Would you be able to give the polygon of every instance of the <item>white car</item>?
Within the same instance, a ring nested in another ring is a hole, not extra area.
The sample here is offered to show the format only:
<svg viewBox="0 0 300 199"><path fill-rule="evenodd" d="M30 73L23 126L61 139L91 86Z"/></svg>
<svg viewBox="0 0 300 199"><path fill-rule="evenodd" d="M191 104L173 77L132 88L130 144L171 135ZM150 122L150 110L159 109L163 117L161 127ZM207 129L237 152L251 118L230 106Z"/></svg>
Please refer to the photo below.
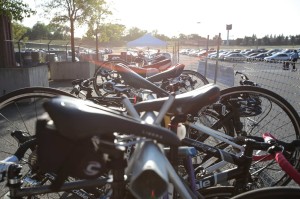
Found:
<svg viewBox="0 0 300 199"><path fill-rule="evenodd" d="M232 53L228 55L226 55L224 56L224 60L227 61L245 61L247 60L247 56L243 55L245 54L237 53Z"/></svg>
<svg viewBox="0 0 300 199"><path fill-rule="evenodd" d="M285 53L277 53L275 54L274 54L270 56L264 58L264 61L268 62L272 62L285 61L289 61L290 59L290 58L289 54Z"/></svg>
<svg viewBox="0 0 300 199"><path fill-rule="evenodd" d="M223 52L219 54L219 58L217 59L221 60L224 60L224 57L234 52L232 51L226 51L224 52Z"/></svg>

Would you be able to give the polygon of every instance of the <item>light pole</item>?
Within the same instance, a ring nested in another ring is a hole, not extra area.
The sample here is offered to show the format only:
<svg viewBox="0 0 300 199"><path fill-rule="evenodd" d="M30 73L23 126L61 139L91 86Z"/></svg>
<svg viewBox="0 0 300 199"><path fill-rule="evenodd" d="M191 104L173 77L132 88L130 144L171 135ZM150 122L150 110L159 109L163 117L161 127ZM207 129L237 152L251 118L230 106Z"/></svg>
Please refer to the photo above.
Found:
<svg viewBox="0 0 300 199"><path fill-rule="evenodd" d="M229 44L229 30L232 30L232 24L228 24L226 25L227 35L227 47Z"/></svg>
<svg viewBox="0 0 300 199"><path fill-rule="evenodd" d="M198 45L199 51L200 49L200 39L201 37L199 33ZM200 20L199 22L198 20L197 24L201 24Z"/></svg>

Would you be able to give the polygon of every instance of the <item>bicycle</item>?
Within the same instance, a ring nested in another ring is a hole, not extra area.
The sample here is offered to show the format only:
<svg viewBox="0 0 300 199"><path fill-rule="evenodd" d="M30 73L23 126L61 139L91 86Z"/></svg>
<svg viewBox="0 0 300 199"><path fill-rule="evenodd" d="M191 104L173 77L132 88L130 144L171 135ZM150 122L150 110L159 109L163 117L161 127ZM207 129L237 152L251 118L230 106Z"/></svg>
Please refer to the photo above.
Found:
<svg viewBox="0 0 300 199"><path fill-rule="evenodd" d="M190 122L197 124L201 123L213 129L219 130L227 135L234 137L243 136L256 136L263 132L276 132L276 136L280 140L288 142L299 138L299 134L300 130L299 125L299 116L295 110L285 99L273 92L263 88L248 86L238 86L222 90L220 96L219 102L209 107L206 109L202 110L197 114L191 117ZM290 182L290 177L283 172L278 167L271 168L269 169L265 169L264 175L256 179L263 182L265 182L265 186L286 185ZM198 130L192 127L187 129L187 136L194 139L205 142L225 148L229 146L228 150L233 151L232 147L217 140L203 133L202 129ZM293 165L297 168L299 168L299 164L295 161L293 161ZM263 168L265 163L260 163ZM269 176L274 176L271 178L267 177ZM265 179L270 179L267 181L263 180Z"/></svg>
<svg viewBox="0 0 300 199"><path fill-rule="evenodd" d="M232 187L215 187L210 190L204 190L204 194L205 194L206 198L227 197L225 198L231 197L235 199L260 198L269 198L273 197L278 198L287 197L297 198L300 196L299 187L281 187L275 186L277 187L266 187L248 191L244 193L239 194L233 197ZM264 141L270 144L268 151L271 155L260 155L253 158L257 161L264 161L270 158L275 158L277 162L284 171L300 185L300 173L288 162L283 154L290 150L292 151L296 148L300 146L300 140L295 140L290 143L285 143L277 140L269 133L263 133ZM256 138L258 140L262 140L257 137ZM205 192L206 191L206 195Z"/></svg>
<svg viewBox="0 0 300 199"><path fill-rule="evenodd" d="M229 96L233 97L238 99L238 100L233 99L233 102L240 103L248 100L248 96L253 96L250 100L251 103L249 108L251 109L254 102L255 108L259 108L259 112L250 111L243 106L243 109L237 109L242 112L235 114L231 114L231 118L234 116L240 116L235 118L239 121L241 117L251 117L259 115L263 112L264 108L264 104L260 98L265 98L273 103L272 108L276 105L280 108L280 112L283 112L288 120L287 123L285 120L285 126L289 126L292 136L299 136L299 117L297 113L289 103L281 97L274 93L265 89L260 88L256 87L246 86L241 86L228 90L231 92ZM216 137L222 141L227 141L227 143L235 148L242 150L243 148L235 143L233 137L225 134L220 134L219 132L213 131L209 129L220 129L220 127L211 125L207 128L200 124L195 126L193 123L196 117L193 117L204 104L198 104L199 107L197 109L197 104L193 104L192 102L188 102L188 106L186 103L177 100L171 108L168 113L170 116L174 117L171 123L171 128L173 127L176 129L178 123L182 122L191 127L191 129L196 129L196 132L202 132L201 137L204 137L204 132L212 136ZM136 109L140 112L152 110L153 111L159 111L159 109L162 105L165 99L161 98L159 99L151 100L141 102L135 105ZM290 178L284 174L282 177L274 178L275 184L278 183L284 184L289 182ZM240 124L240 134L236 135L237 136L244 135L241 133L249 133L254 134L255 127L251 127L250 131L245 131ZM229 124L229 127L224 126L224 122L219 122L218 126L219 125L223 125L224 129L228 129L230 127L234 128L234 124ZM258 165L257 168L264 168L264 165ZM271 184L265 184L259 186L271 186ZM295 163L294 167L299 167L299 164ZM187 118L187 114L191 114L191 117ZM264 127L267 129L272 130L270 127ZM257 179L255 183L261 183ZM193 92L190 93L186 95L193 95ZM240 95L244 97L239 100ZM269 172L265 166L266 173ZM208 95L206 99L211 99ZM203 115L207 118L207 113ZM206 138L200 141L207 140L207 136ZM237 91L236 95L233 91ZM274 120L273 116L270 120ZM232 133L235 131L227 131ZM197 101L202 102L201 99ZM208 170L206 167L204 171ZM252 99L255 99L253 103ZM185 106L181 105L185 103ZM294 128L293 132L291 128ZM210 169L213 171L216 169ZM204 86L202 89L206 88ZM203 92L206 94L208 92ZM185 121L188 119L188 122ZM268 113L270 112L268 109ZM265 116L262 118L266 118ZM288 139L292 139L291 137ZM221 95L222 97L222 90Z"/></svg>
<svg viewBox="0 0 300 199"><path fill-rule="evenodd" d="M150 84L149 88L147 85L146 88L151 89L153 89L153 87L156 92L160 92L165 95L167 95L169 94L165 91L151 84ZM12 99L16 99L18 98L14 98ZM20 98L22 98L21 95Z"/></svg>
<svg viewBox="0 0 300 199"><path fill-rule="evenodd" d="M0 159L4 159L8 155L14 154L14 153L19 146L30 139L31 137L35 135L35 123L39 116L41 116L44 112L41 106L43 102L48 100L52 97L62 95L72 97L72 95L66 92L61 91L56 89L43 87L33 87L31 88L25 88L17 90L0 97L0 129L1 135L0 144L1 148L0 153ZM34 166L34 155L30 152L24 154L20 160L20 164L24 164L23 171L25 174L31 166ZM0 198L6 190L3 183L0 183ZM26 177L23 182L27 182ZM28 180L28 184L32 183Z"/></svg>
<svg viewBox="0 0 300 199"><path fill-rule="evenodd" d="M184 96L193 101L195 103L185 103L183 104L188 104L188 106L185 106L183 110L190 112L191 110L195 111L194 108L194 106L200 99L210 99L213 101L212 95L216 100L218 96L216 88L212 87L210 86L212 85L209 85L204 88L200 89L202 90L201 94L203 95L199 95L199 99L197 98L193 99L194 96L195 98L194 94L198 93L198 91L194 91L194 93L185 94L177 100L171 109L173 111L179 111L178 107L182 107L183 101L184 103L183 96ZM142 102L144 103L143 107L146 107L149 109L147 110L156 111L158 107L163 107L161 106L165 101L161 99L156 99L154 105L153 103L150 107L152 108L149 108L149 106L144 106L145 104L150 102ZM145 87L151 89L156 88L157 90L158 93L159 91L165 93L165 95L167 95L166 91L164 91L152 85L151 86L147 86ZM205 101L202 100L200 101L203 101L203 104L200 105L204 106L208 105L213 102L208 101ZM210 91L211 92L206 92L206 91ZM146 83L148 82L143 82ZM204 94L205 92L205 96Z"/></svg>
<svg viewBox="0 0 300 199"><path fill-rule="evenodd" d="M44 111L41 106L43 102L48 100L52 97L61 95L68 96L74 96L68 93L56 89L40 87L33 87L31 88L24 88L10 93L0 98L0 112L1 132L3 132L1 142L1 149L0 158L5 158L7 154L12 154L22 142L26 136L33 136L35 132L35 125L36 119L44 113ZM73 92L77 93L76 97L78 97L80 91L84 90L85 92L83 98L90 101L107 106L116 108L120 111L124 110L121 94L128 94L132 90L123 86L113 85L113 89L117 90L118 96L113 96L93 97L91 93L92 89L87 86L91 84L92 80L90 79L85 81L83 80L73 82L74 84L74 88ZM26 153L24 164L28 164L30 168L35 164L26 160L31 157ZM129 98L132 103L141 100L139 95L135 93L135 98ZM2 183L0 187L4 187ZM14 136L9 135L14 133ZM16 133L18 137L15 136Z"/></svg>
<svg viewBox="0 0 300 199"><path fill-rule="evenodd" d="M181 93L189 91L202 86L209 83L207 79L201 74L191 70L183 70L184 65L178 64L174 66L178 66L182 68L179 72L174 73L170 75L170 70L173 68L167 68L168 73L164 72L165 70L160 73L154 72L156 73L150 73L149 77L145 75L148 69L142 73L144 77L147 77L149 81L158 83L162 88L167 89L168 86L177 82L181 82L180 87L176 88ZM105 83L108 82L120 83L124 83L121 77L117 68L119 63L119 62L110 61L112 62L106 62L101 64L97 70L94 75L93 86L95 91L98 96L104 95L107 91L105 88ZM134 71L137 72L134 68L130 68Z"/></svg>
<svg viewBox="0 0 300 199"><path fill-rule="evenodd" d="M230 154L226 152L221 152L224 154L222 155L219 154L220 149L205 145L191 139L185 138L182 141L183 143L194 147L198 150L202 149L205 152L209 154L209 152L214 151L215 153L213 156L220 158L224 157L231 163L236 165L238 161L241 166L235 170L236 173L229 171L230 178L226 179L222 176L219 183L233 179L239 177L241 178L241 180L248 183L245 178L246 174L248 174L250 168L253 170L259 168L257 169L265 168L259 165L251 168L252 163L252 159L248 160L248 168L244 170L243 174L238 174L241 172L241 168L245 163L243 158L240 162L237 160L239 156ZM181 110L179 114L190 113L192 112L189 108L194 107L195 104L189 104L185 109L179 105L183 103L179 100L174 102L176 104L170 108L169 113L170 115L175 116L171 123L171 130L172 128L176 129L178 123L183 122L187 119L181 116L177 116L178 114L178 109ZM210 136L214 136L221 140L230 144L235 148L237 148L243 151L243 147L235 143L235 139L232 137L224 135L226 134L221 134L215 131L205 127L201 125L197 126L193 124L189 124L194 128L200 130L198 131L204 132L210 135ZM164 99L156 99L152 101L144 101L135 105L136 109L141 112L149 110L156 111L164 103ZM209 185L213 185L216 183L213 179L218 179L217 175L224 176L224 172L223 174L216 174L210 177L203 180L199 181L200 187L209 182L214 182ZM244 155L248 157L252 156L252 150L244 149L250 154ZM257 170L254 171L254 178L256 174ZM257 150L261 148L252 148ZM245 186L243 189L249 188ZM292 115L295 116L297 119L297 115ZM203 92L206 94L208 92ZM192 180L190 183L194 182ZM251 186L256 186L255 184Z"/></svg>
<svg viewBox="0 0 300 199"><path fill-rule="evenodd" d="M165 92L167 91L164 91L158 88L154 85L151 84L151 86L146 86L146 88L151 90L152 89L156 89L156 92L162 92L166 94L164 95L169 95ZM201 107L205 105L208 105L213 102L210 101L206 102L203 104L202 104L203 102L201 101L196 103L197 106ZM177 110L177 108L182 107L183 102L182 100L179 104L178 101L174 106L172 110ZM205 95L207 96L207 99L211 99L212 100L211 98L212 96L217 97L216 95L212 95L212 93ZM158 104L160 105L155 105L155 108L153 108L153 105L149 107L152 107L152 111L157 109L158 106L160 108L162 104ZM192 106L188 106L190 107L189 110L191 110L195 111L195 110ZM131 73L131 76L129 76L129 79L133 77ZM209 86L207 87L205 88L207 89L209 87L211 87ZM195 95L197 92L199 91L195 91ZM190 94L186 94L187 96ZM203 92L205 93L204 90ZM160 100L155 100L158 101ZM132 81L131 83L133 83ZM193 105L195 105L194 103ZM144 86L145 88L145 85ZM192 114L192 111L191 112Z"/></svg>
<svg viewBox="0 0 300 199"><path fill-rule="evenodd" d="M106 136L107 132L117 132L128 133L146 138L140 138L139 142L144 143L137 146L128 164L129 188L133 194L139 198L162 196L166 193L169 178L179 194L184 198L196 198L183 183L165 157L156 143L150 140L154 139L159 143L163 143L175 148L173 152L176 156L176 148L180 144L179 140L175 134L169 130L161 127L140 122L140 119L127 116L87 101L77 101L80 99L61 97L57 97L45 103L44 107L55 124L56 129L49 122L49 120L40 120L37 124L37 141L38 145L37 152L39 164L39 169L42 171L58 173L53 184L49 186L43 185L39 185L32 187L21 187L20 174L20 169L19 165L12 164L8 166L8 185L10 188L10 197L17 197L28 196L53 192L70 191L74 194L78 193L78 189L86 190L89 186L100 188L108 183L112 184L112 197L117 198L122 198L126 195L124 173L125 164L123 154L124 152L122 142L117 144L113 142L112 134ZM81 160L82 164L93 160L95 167L95 162L99 161L102 166L116 165L118 167L112 167L113 181L105 175L102 177L106 170L90 170L91 174L83 173L80 168L73 165ZM152 154L155 153L156 167L144 170L144 166L139 166L135 158L146 156L144 164L150 166L147 159L153 160ZM94 178L91 180L75 180L71 182L62 182L66 179L67 175L83 178ZM168 101L159 114L164 115L174 98L170 96ZM79 121L83 118L87 118L87 125L83 128L78 122L74 129L74 119ZM124 103L130 113L134 113L134 109L131 103L124 98ZM145 176L149 176L148 182L141 191L139 186ZM81 159L79 160L72 155L68 156L71 152L82 154ZM91 150L91 145L100 149L96 152ZM159 123L161 116L157 116L155 121ZM106 160L103 155L105 153L110 157ZM134 126L134 132L127 126ZM110 122L119 124L119 126L113 125ZM54 150L49 152L49 147ZM92 144L88 141L92 138ZM159 164L164 161L166 164ZM60 118L65 118L63 122ZM76 141L81 143L79 146ZM101 126L98 125L101 120ZM95 136L100 137L97 140ZM93 110L92 112L85 110ZM96 120L92 120L93 116ZM163 185L163 189L159 185Z"/></svg>

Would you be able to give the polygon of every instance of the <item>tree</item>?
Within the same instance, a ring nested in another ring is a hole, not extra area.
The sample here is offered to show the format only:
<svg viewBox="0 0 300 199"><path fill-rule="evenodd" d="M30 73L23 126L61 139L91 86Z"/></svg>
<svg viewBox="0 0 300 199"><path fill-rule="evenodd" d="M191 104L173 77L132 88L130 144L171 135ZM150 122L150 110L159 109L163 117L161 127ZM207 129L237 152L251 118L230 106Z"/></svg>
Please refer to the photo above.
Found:
<svg viewBox="0 0 300 199"><path fill-rule="evenodd" d="M53 39L60 40L66 39L67 31L69 32L69 28L68 27L57 24L55 24L51 23L47 25L49 31L49 35L48 39L53 40Z"/></svg>
<svg viewBox="0 0 300 199"><path fill-rule="evenodd" d="M27 36L26 33L30 31L30 28L26 27L19 23L15 22L13 23L12 24L13 40L18 40L25 36Z"/></svg>
<svg viewBox="0 0 300 199"><path fill-rule="evenodd" d="M267 35L262 38L263 45L269 45L270 43L270 39Z"/></svg>
<svg viewBox="0 0 300 199"><path fill-rule="evenodd" d="M96 41L96 60L98 60L99 54L99 40L98 36L100 29L101 22L104 21L107 16L112 14L112 13L108 8L106 3L105 0L98 0L100 1L96 1L92 2L95 4L91 5L91 10L86 10L84 11L89 13L84 14L87 16L87 20L89 21L88 27L89 25L89 32L94 34L95 35Z"/></svg>
<svg viewBox="0 0 300 199"><path fill-rule="evenodd" d="M1 26L0 33L0 67L13 67L17 64L15 64L14 49L12 39L13 39L12 28L12 21L20 21L25 17L30 17L30 15L35 13L36 12L29 8L28 4L23 3L22 0L1 0L0 3L0 28Z"/></svg>
<svg viewBox="0 0 300 199"><path fill-rule="evenodd" d="M295 38L295 44L298 45L300 44L300 35L296 35Z"/></svg>
<svg viewBox="0 0 300 199"><path fill-rule="evenodd" d="M182 34L179 34L179 39L182 40L186 40L188 37L184 34L180 33Z"/></svg>
<svg viewBox="0 0 300 199"><path fill-rule="evenodd" d="M48 39L49 33L50 35L49 29L44 23L38 22L32 27L32 28L31 32L30 37L31 40L46 39Z"/></svg>
<svg viewBox="0 0 300 199"><path fill-rule="evenodd" d="M105 42L115 42L120 41L123 37L124 32L125 30L125 26L120 24L115 24L107 23L109 24L104 24L104 25L100 27L100 33L101 37L100 41Z"/></svg>
<svg viewBox="0 0 300 199"><path fill-rule="evenodd" d="M69 22L71 41L72 61L75 62L75 45L74 34L75 26L77 25L81 26L84 22L88 21L89 11L93 10L93 6L98 5L96 4L101 3L104 1L92 0L49 0L43 4L44 9L45 7L45 12L50 16L54 16L51 21L53 23L64 25Z"/></svg>
<svg viewBox="0 0 300 199"><path fill-rule="evenodd" d="M152 32L152 35L159 39L163 40L164 41L170 40L169 37L165 36L167 35L162 34L158 34L157 30L156 32Z"/></svg>
<svg viewBox="0 0 300 199"><path fill-rule="evenodd" d="M126 41L130 41L138 38L142 36L148 32L144 30L142 30L136 27L133 27L129 29L127 34L128 35L124 36L124 40Z"/></svg>

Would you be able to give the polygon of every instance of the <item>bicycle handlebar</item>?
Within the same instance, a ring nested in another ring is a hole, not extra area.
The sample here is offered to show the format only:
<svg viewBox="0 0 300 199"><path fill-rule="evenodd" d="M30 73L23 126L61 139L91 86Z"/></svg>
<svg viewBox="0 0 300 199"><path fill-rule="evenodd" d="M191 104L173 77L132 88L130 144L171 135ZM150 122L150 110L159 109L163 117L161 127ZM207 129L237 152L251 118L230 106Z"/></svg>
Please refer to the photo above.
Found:
<svg viewBox="0 0 300 199"><path fill-rule="evenodd" d="M242 79L245 80L249 80L248 76L245 74L239 71L237 71L236 70L235 75L240 74Z"/></svg>
<svg viewBox="0 0 300 199"><path fill-rule="evenodd" d="M293 166L285 157L282 152L284 149L283 147L279 145L279 147L282 147L282 151L277 151L271 155L273 156L273 157L282 169L284 171L297 183L300 185L300 174ZM265 142L268 143L269 143L276 147L278 144L276 141L276 139L272 134L268 133L264 133L263 136Z"/></svg>
<svg viewBox="0 0 300 199"><path fill-rule="evenodd" d="M255 86L259 87L259 84L256 83L250 80L249 80L248 76L244 73L239 71L237 71L236 70L235 75L240 74L241 76L240 85L244 85Z"/></svg>
<svg viewBox="0 0 300 199"><path fill-rule="evenodd" d="M89 87L92 83L92 81L96 78L94 77L86 79L85 80L83 79L77 79L72 81L73 88L74 87L78 90L79 88L79 92L81 90L88 91L88 92L92 90L93 89Z"/></svg>

